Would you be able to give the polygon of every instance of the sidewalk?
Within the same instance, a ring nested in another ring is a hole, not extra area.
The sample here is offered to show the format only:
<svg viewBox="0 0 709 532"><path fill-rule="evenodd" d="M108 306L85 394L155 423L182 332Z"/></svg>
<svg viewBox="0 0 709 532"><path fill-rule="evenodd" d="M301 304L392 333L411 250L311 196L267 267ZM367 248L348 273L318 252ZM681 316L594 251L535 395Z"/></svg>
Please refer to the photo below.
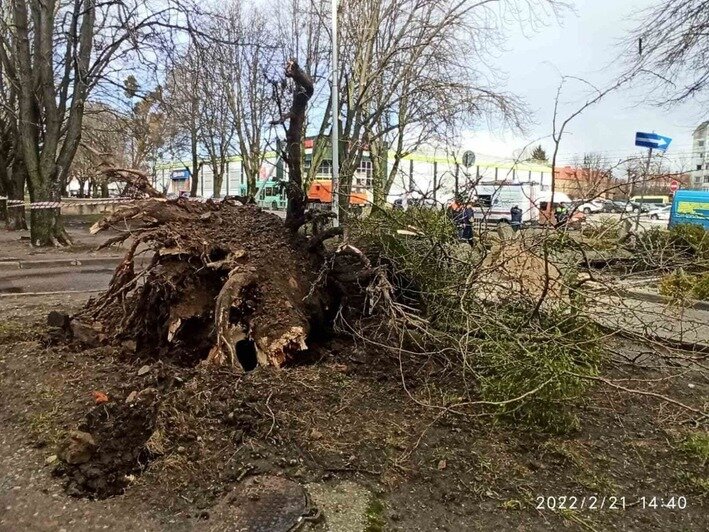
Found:
<svg viewBox="0 0 709 532"><path fill-rule="evenodd" d="M97 247L111 237L117 235L116 231L106 231L94 236L89 233L89 229L95 220L91 217L66 217L65 227L75 245L65 248L34 248L30 245L29 231L11 232L0 228L0 297L41 293L45 294L58 292L67 293L105 290L116 268L126 253L127 245L96 251ZM144 267L151 258L141 254L136 260L137 268Z"/></svg>
<svg viewBox="0 0 709 532"><path fill-rule="evenodd" d="M121 248L113 247L96 252L97 247L117 233L113 231L107 231L94 235L89 234L89 229L95 220L90 217L66 217L65 222L65 227L74 244L66 248L35 248L30 245L30 231L10 231L0 228L0 271L24 269L35 267L32 263L37 263L36 267L55 267L80 266L91 263L98 264L117 264L124 254L126 247Z"/></svg>

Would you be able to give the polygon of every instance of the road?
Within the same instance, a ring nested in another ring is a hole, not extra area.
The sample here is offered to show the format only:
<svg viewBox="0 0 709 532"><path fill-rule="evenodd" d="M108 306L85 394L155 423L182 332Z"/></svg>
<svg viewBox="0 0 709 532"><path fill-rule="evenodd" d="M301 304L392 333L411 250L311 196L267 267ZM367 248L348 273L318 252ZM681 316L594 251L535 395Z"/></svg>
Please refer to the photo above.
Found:
<svg viewBox="0 0 709 532"><path fill-rule="evenodd" d="M80 267L49 268L26 270L16 270L9 272L0 272L0 294L12 294L42 292L57 292L96 291L105 290L112 276L113 268L107 266L91 267Z"/></svg>
<svg viewBox="0 0 709 532"><path fill-rule="evenodd" d="M709 311L699 308L690 307L686 308L670 306L665 303L642 300L631 297L619 297L603 295L598 297L595 301L591 301L591 313L594 319L600 323L614 329L621 329L644 335L650 333L655 336L682 342L704 344L709 344Z"/></svg>
<svg viewBox="0 0 709 532"><path fill-rule="evenodd" d="M631 221L633 229L636 221L636 214L632 213L619 214L613 213L595 213L588 216L588 223L597 223L609 220L614 220L619 222L622 217ZM665 220L652 220L646 215L641 215L640 220L639 229L644 230L652 228L667 229L669 221Z"/></svg>

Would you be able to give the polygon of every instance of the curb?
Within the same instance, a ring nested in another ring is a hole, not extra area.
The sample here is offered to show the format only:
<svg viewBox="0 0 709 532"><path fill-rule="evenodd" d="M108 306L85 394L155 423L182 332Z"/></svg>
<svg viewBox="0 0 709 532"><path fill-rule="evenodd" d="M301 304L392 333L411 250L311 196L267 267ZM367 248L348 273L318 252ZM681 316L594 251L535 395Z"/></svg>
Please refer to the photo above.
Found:
<svg viewBox="0 0 709 532"><path fill-rule="evenodd" d="M116 267L121 261L123 257L87 257L89 258L59 259L23 260L7 261L0 262L0 271L23 270L57 268L79 267L86 266L105 266Z"/></svg>
<svg viewBox="0 0 709 532"><path fill-rule="evenodd" d="M9 298L31 297L44 296L56 295L71 294L78 294L99 293L106 290L100 289L94 290L79 290L57 291L33 292L0 292L0 299Z"/></svg>
<svg viewBox="0 0 709 532"><path fill-rule="evenodd" d="M619 290L619 295L633 299L654 303L659 303L665 305L672 303L670 299L664 296L657 294L628 290ZM704 311L709 311L709 301L689 300L692 302L687 304L685 308L691 308Z"/></svg>

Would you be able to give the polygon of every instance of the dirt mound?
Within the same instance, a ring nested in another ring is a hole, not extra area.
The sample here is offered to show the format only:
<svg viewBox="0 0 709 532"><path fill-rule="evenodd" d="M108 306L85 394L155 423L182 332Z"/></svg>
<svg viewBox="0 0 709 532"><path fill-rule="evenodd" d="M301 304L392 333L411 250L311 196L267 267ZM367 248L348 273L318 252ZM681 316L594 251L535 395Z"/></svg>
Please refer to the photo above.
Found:
<svg viewBox="0 0 709 532"><path fill-rule="evenodd" d="M145 201L123 210L96 224L94 231L123 225L124 233L108 242L113 244L133 236L133 242L122 264L117 268L107 292L90 302L74 323L73 328L90 327L98 332L97 337L129 347L142 356L168 358L182 364L192 365L207 358L215 363L230 362L251 370L256 364L279 366L305 350L311 319L320 307L320 303L307 298L314 269L304 243L287 231L281 219L254 206L243 206L230 201L201 203L182 200L170 201L155 199ZM150 265L140 273L135 270L134 259L141 245L155 252Z"/></svg>
<svg viewBox="0 0 709 532"><path fill-rule="evenodd" d="M132 475L138 474L144 470L151 458L147 444L154 430L159 401L157 390L149 388L130 398L130 402L122 403L109 403L96 406L89 412L77 431L73 431L60 446L58 455L61 460L54 473L66 478L66 493L76 496L86 496L94 498L104 498L123 493L132 480Z"/></svg>
<svg viewBox="0 0 709 532"><path fill-rule="evenodd" d="M225 529L281 532L286 532L296 529L308 508L308 502L305 490L300 484L278 476L264 475L247 479L219 501L210 512L209 530L217 532Z"/></svg>

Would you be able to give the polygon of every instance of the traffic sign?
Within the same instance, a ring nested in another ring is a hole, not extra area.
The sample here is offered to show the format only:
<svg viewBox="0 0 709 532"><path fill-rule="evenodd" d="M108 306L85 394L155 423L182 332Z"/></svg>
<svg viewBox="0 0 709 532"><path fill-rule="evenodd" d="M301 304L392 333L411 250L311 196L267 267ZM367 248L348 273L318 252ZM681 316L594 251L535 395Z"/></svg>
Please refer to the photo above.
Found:
<svg viewBox="0 0 709 532"><path fill-rule="evenodd" d="M636 146L665 151L669 146L672 140L671 138L662 136L655 133L636 132L635 143Z"/></svg>
<svg viewBox="0 0 709 532"><path fill-rule="evenodd" d="M676 192L680 187L680 185L678 181L676 180L672 180L669 187L671 192Z"/></svg>
<svg viewBox="0 0 709 532"><path fill-rule="evenodd" d="M463 155L462 161L463 165L467 168L469 168L474 165L476 160L476 156L474 152L470 150L467 150Z"/></svg>

